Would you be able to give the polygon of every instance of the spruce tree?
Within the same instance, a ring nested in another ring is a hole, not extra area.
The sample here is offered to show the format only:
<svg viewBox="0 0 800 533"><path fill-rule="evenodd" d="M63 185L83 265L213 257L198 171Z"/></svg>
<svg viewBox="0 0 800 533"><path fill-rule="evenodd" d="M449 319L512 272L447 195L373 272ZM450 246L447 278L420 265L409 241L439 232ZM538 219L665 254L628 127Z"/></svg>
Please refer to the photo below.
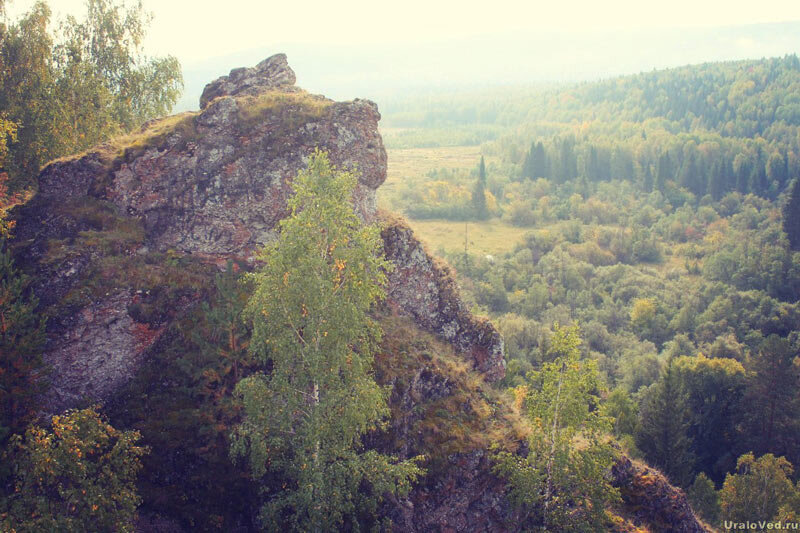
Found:
<svg viewBox="0 0 800 533"><path fill-rule="evenodd" d="M668 152L664 152L659 158L655 182L655 189L662 193L664 192L667 180L674 178L671 160Z"/></svg>
<svg viewBox="0 0 800 533"><path fill-rule="evenodd" d="M679 181L680 185L686 188L698 197L704 193L706 188L704 182L703 175L700 166L699 158L696 149L689 149L680 172Z"/></svg>
<svg viewBox="0 0 800 533"><path fill-rule="evenodd" d="M636 435L636 444L651 464L659 468L676 484L685 486L691 481L690 477L693 467L694 459L690 451L690 441L687 435L691 422L687 396L680 383L679 376L674 364L674 358L670 358L661 377L646 393L640 409L640 425Z"/></svg>
<svg viewBox="0 0 800 533"><path fill-rule="evenodd" d="M643 179L642 183L644 191L649 193L653 191L654 184L654 180L652 172L649 163L643 163Z"/></svg>
<svg viewBox="0 0 800 533"><path fill-rule="evenodd" d="M546 152L542 142L540 141L536 143L536 148L533 160L533 177L536 178L550 177L550 167Z"/></svg>
<svg viewBox="0 0 800 533"><path fill-rule="evenodd" d="M727 190L726 178L724 168L725 170L725 161L724 158L721 160L715 161L712 165L708 182L708 193L715 201L719 201Z"/></svg>
<svg viewBox="0 0 800 533"><path fill-rule="evenodd" d="M783 228L788 238L790 244L790 248L795 251L800 250L800 178L794 180L794 181L788 201L783 209Z"/></svg>
<svg viewBox="0 0 800 533"><path fill-rule="evenodd" d="M587 157L585 172L584 174L587 179L594 182L599 181L600 177L598 156L596 148L593 146L591 146L589 152L588 159Z"/></svg>
<svg viewBox="0 0 800 533"><path fill-rule="evenodd" d="M766 196L769 187L765 167L763 163L759 161L756 161L752 169L750 177L750 191L755 194L761 196Z"/></svg>
<svg viewBox="0 0 800 533"><path fill-rule="evenodd" d="M478 172L478 177L472 193L471 199L475 217L481 220L486 220L489 216L489 212L487 204L486 195L487 178L484 158L482 155L480 162Z"/></svg>
<svg viewBox="0 0 800 533"><path fill-rule="evenodd" d="M265 266L251 277L255 288L244 313L254 324L249 351L263 363L264 372L243 379L235 389L243 405L243 419L233 435L232 452L235 457L246 457L255 477L262 480L265 501L260 513L264 527L271 531L284 530L319 531L337 529L357 530L360 520L376 516L378 503L385 494L404 495L410 488L410 484L421 472L414 461L404 461L363 449L362 438L370 431L377 430L388 415L387 391L376 384L370 372L381 331L368 314L377 300L383 297L389 263L381 256L378 226L363 226L350 204L357 177L332 167L325 153L317 151L293 183L294 194L289 201L290 216L280 222L280 237L258 256Z"/></svg>
<svg viewBox="0 0 800 533"><path fill-rule="evenodd" d="M535 166L534 158L535 156L535 145L536 144L532 143L523 163L522 172L522 178L532 179L536 176L534 174Z"/></svg>
<svg viewBox="0 0 800 533"><path fill-rule="evenodd" d="M740 153L735 157L733 165L736 178L736 190L741 193L744 194L751 192L750 183L750 177L753 171L753 165L752 158L748 155Z"/></svg>
<svg viewBox="0 0 800 533"><path fill-rule="evenodd" d="M747 361L747 368L753 375L748 381L744 404L746 408L744 419L748 443L748 449L760 454L770 452L780 455L796 453L796 445L800 436L800 430L796 422L800 416L800 370L794 362L797 354L788 340L772 334L763 341L756 352L750 355Z"/></svg>

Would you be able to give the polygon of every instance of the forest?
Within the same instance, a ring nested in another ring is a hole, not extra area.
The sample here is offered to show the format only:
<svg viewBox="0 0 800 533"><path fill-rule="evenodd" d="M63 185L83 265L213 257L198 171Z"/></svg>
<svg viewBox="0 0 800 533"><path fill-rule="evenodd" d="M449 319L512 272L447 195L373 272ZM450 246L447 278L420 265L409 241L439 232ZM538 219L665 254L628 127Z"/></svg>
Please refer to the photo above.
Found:
<svg viewBox="0 0 800 533"><path fill-rule="evenodd" d="M107 0L86 0L86 16L55 21L46 1L12 21L0 0L0 528L4 531L475 531L494 527L522 531L729 531L734 523L800 524L800 60L795 56L701 64L574 84L549 84L398 96L380 102L380 133L388 153L388 180L370 183L370 164L345 168L341 136L372 158L377 147L362 121L351 132L348 113L379 118L369 102L336 103L294 87L294 73L276 56L207 85L199 111L168 117L184 86L177 58L145 56L142 47L149 20L141 5ZM65 394L63 368L90 375L117 351L137 360L110 392ZM249 228L235 222L176 237L181 228L247 209L260 194L257 225ZM271 160L287 161L283 183L259 167L253 179L230 154L238 150L267 169ZM209 165L178 195L157 180L173 171L188 183L198 161ZM248 85L261 65L280 71L267 88ZM639 474L636 487L618 480L625 460ZM214 207L192 220L187 197ZM101 333L125 339L114 344L85 333L102 320ZM101 353L76 353L61 348L76 339ZM429 303L449 321L434 327L423 306ZM72 366L56 367L54 345ZM239 75L247 86L224 95ZM154 219L132 207L153 204ZM219 164L215 184L203 171ZM643 500L662 506L646 516Z"/></svg>
<svg viewBox="0 0 800 533"><path fill-rule="evenodd" d="M444 167L427 171L426 178L397 183L384 197L385 204L405 213L413 221L439 220L462 244L438 251L457 269L459 282L476 312L489 316L505 336L508 369L503 385L520 394L531 387L530 377L551 362L551 346L564 324L579 327L581 359L593 362L605 388L603 408L612 419L613 434L629 455L645 459L686 490L697 512L716 527L733 512L732 494L742 492L740 474L763 468L775 482L773 497L785 503L796 497L800 404L800 272L798 118L794 111L800 72L797 56L754 61L699 65L526 94L511 91L435 103L419 101L415 120L410 115L414 101L398 103L396 115L388 114L386 123L417 126L396 140L389 129L388 144L396 150L431 146L426 133L448 125L472 131L478 140L487 123L502 123L506 132L483 141L479 149L491 162L475 160L472 168ZM499 218L493 230L524 228L526 232L501 255L470 250L469 224ZM780 511L778 503L762 517L793 516L794 502ZM438 145L444 153L452 140L442 134Z"/></svg>

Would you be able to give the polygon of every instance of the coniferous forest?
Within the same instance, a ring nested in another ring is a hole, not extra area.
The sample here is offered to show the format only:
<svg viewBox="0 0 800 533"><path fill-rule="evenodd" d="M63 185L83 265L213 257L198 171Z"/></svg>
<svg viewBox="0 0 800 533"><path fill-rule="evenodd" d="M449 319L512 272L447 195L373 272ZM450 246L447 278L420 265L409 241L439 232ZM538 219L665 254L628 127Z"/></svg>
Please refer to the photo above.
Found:
<svg viewBox="0 0 800 533"><path fill-rule="evenodd" d="M750 522L787 530L800 524L800 60L797 55L691 65L579 83L397 93L372 101L337 102L299 89L285 55L277 54L206 84L198 110L169 116L183 89L181 66L174 56L150 56L142 49L150 18L141 5L109 0L87 0L84 18L57 19L45 1L14 18L0 0L0 528L1 532L88 531L725 531Z"/></svg>

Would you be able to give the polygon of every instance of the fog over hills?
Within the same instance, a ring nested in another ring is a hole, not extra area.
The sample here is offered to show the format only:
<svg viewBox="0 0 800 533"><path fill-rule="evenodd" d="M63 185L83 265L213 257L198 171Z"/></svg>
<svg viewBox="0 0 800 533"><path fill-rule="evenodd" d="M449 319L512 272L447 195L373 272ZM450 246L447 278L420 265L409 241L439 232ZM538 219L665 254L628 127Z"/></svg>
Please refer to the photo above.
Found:
<svg viewBox="0 0 800 533"><path fill-rule="evenodd" d="M204 84L238 66L251 65L276 52L286 52L298 73L298 85L312 92L323 93L335 99L370 98L379 103L408 93L551 82L577 82L697 63L779 56L800 52L800 21L714 28L652 29L613 31L600 29L582 33L550 32L487 34L467 39L421 42L413 44L345 45L290 44L248 50L184 65L185 92L176 110L196 109Z"/></svg>

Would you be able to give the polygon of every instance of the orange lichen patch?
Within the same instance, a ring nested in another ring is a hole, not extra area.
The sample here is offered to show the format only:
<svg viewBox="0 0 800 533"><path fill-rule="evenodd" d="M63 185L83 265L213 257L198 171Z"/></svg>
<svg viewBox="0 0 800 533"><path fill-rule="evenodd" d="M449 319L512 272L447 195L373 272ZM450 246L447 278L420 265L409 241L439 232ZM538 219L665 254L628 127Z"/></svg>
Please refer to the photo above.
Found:
<svg viewBox="0 0 800 533"><path fill-rule="evenodd" d="M609 521L608 525L609 531L616 533L652 533L648 528L636 525L627 519L612 511L608 511L608 517Z"/></svg>
<svg viewBox="0 0 800 533"><path fill-rule="evenodd" d="M153 329L147 324L134 322L131 329L131 332L135 340L137 353L141 353L151 347L164 330L164 328L159 328Z"/></svg>

